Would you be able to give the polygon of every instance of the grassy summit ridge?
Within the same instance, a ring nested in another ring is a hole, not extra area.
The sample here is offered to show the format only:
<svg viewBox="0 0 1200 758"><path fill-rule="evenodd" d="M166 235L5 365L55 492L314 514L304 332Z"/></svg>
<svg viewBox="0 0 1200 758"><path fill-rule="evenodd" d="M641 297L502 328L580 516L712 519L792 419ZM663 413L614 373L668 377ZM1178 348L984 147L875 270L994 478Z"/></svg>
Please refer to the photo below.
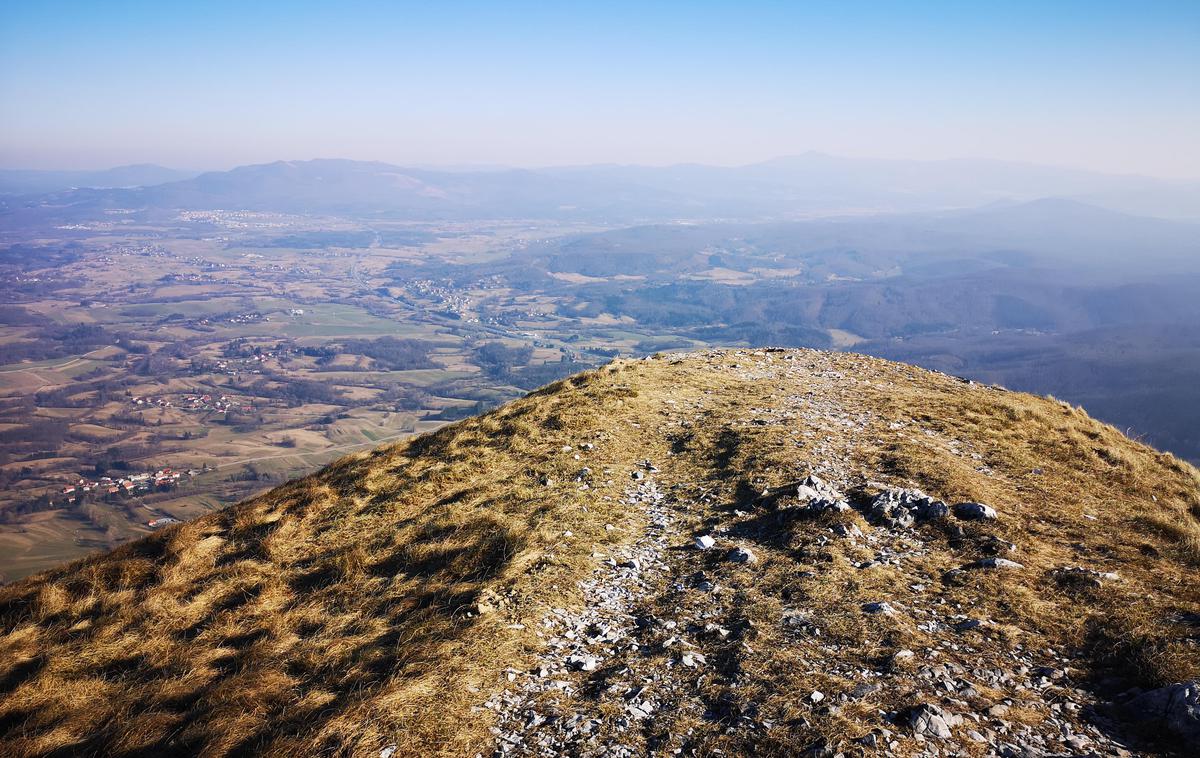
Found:
<svg viewBox="0 0 1200 758"><path fill-rule="evenodd" d="M854 741L878 725L880 711L898 711L930 698L918 674L893 663L895 652L910 649L969 670L1009 666L1014 652L1046 651L1079 687L1159 686L1200 676L1192 615L1200 613L1200 473L1055 400L1004 391L870 357L809 351L722 351L615 363L549 386L503 407L406 442L350 457L252 500L100 555L0 588L0 755L375 755L393 745L400 755L472 755L493 750L495 709L482 706L497 692L517 685L546 654L547 614L581 604L580 582L647 528L647 513L624 497L647 459L676 512L662 589L629 613L655 618L711 616L729 637L693 636L712 664L704 677L685 679L675 651L648 631L641 649L616 652L595 671L562 671L570 686L546 706L614 720L600 685L629 668L672 684L659 698L669 712L628 736L632 750L672 748L787 754L817 741ZM993 523L939 521L896 531L871 525L859 510L815 516L786 504L798 480L815 471L858 503L889 487L914 487L942 500L986 502L1001 514ZM1012 724L1038 723L1046 714L1011 691L981 685L955 699L980 708L1013 699ZM697 533L712 533L720 546L748 545L760 560L737 566L686 546ZM954 572L1012 542L1022 570ZM832 701L868 670L877 689L836 709L815 706L810 692ZM978 630L951 633L932 622L948 611L987 622ZM1061 569L1078 566L1121 577L1102 583L1064 581ZM780 622L799 612L822 637L802 638ZM701 571L711 578L711 593L669 587ZM895 614L866 614L862 607L884 600ZM839 524L866 537L832 539ZM915 752L921 743L904 737L896 749ZM863 569L880 550L894 558Z"/></svg>

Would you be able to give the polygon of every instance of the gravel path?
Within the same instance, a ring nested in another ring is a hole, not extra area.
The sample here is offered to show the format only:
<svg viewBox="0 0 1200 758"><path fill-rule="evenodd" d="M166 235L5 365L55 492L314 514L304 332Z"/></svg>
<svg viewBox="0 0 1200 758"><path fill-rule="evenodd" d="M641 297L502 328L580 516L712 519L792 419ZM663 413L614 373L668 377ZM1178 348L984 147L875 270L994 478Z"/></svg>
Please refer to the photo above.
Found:
<svg viewBox="0 0 1200 758"><path fill-rule="evenodd" d="M617 742L591 701L577 702L584 690L593 687L585 678L600 675L610 680L621 679L625 659L640 652L636 636L639 620L635 609L652 594L670 572L666 550L675 538L671 508L653 480L647 480L627 492L622 502L646 511L648 526L638 541L611 556L596 556L600 564L593 577L580 583L585 607L577 613L558 608L542 621L539 635L546 639L546 648L532 672L507 672L514 685L484 704L499 715L495 728L498 755L521 756L598 755L618 756L635 754ZM630 689L621 692L625 711L615 722L619 729L629 728L654 712L655 702Z"/></svg>
<svg viewBox="0 0 1200 758"><path fill-rule="evenodd" d="M850 604L842 612L876 619L880 631L895 619L915 629L924 646L866 666L860 654L821 635L822 620L802 606L783 607L775 623L793 664L838 685L836 690L796 692L794 700L818 724L838 723L843 710L868 713L879 693L891 692L898 702L874 708L869 727L839 739L838 744L787 745L784 752L814 757L846 755L1125 756L1132 754L1091 693L1071 681L1068 652L1012 645L1001 654L990 648L986 664L975 661L991 621L945 598L941 581L925 574L920 561L946 545L913 523L941 518L953 534L959 519L969 517L916 490L895 488L852 466L854 449L881 421L851 402L858 384L874 378L846 376L816 354L803 361L747 352L730 366L728 353L717 357L738 379L766 382L792 380L805 391L772 397L739 423L747 428L785 426L805 449L803 483L772 494L805 519L826 509L861 515L862 529L845 521L805 533L806 546L782 551L800 561L816 560L813 571L797 571L795 580L821 582L819 557L831 547L864 557L849 570L891 569L906 578L905 602L884 596ZM509 687L482 706L496 713L496 756L596 756L735 754L749 746L772 745L769 735L780 715L761 712L755 702L738 697L750 659L771 658L771 649L760 649L743 606L763 550L748 524L777 512L749 513L718 503L697 483L676 481L647 462L622 502L645 511L647 527L635 543L610 556L597 555L597 571L581 584L582 611L556 610L542 621L543 652L532 671L508 671ZM666 422L655 431L670 437L706 424L706 412L729 400L714 395L690 402L666 400ZM981 474L992 475L967 442L951 439L939 441ZM894 420L888 428L929 440L931 432ZM844 495L852 486L881 493L869 502ZM977 561L980 570L1004 569L1007 558ZM1016 546L996 540L995 555L1016 555ZM714 360L703 353L681 360Z"/></svg>

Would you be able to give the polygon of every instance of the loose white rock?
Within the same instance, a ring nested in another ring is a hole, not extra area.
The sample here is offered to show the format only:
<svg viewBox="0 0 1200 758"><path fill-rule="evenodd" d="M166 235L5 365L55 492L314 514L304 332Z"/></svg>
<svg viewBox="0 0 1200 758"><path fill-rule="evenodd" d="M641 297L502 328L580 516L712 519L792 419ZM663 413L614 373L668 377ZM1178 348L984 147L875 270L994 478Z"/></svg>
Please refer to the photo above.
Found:
<svg viewBox="0 0 1200 758"><path fill-rule="evenodd" d="M757 556L750 549L740 546L733 548L726 557L729 561L737 563L750 564L756 563L758 560Z"/></svg>
<svg viewBox="0 0 1200 758"><path fill-rule="evenodd" d="M1015 570L1024 568L1023 564L1008 559L996 557L982 559L968 565L964 568L989 570L1002 569Z"/></svg>
<svg viewBox="0 0 1200 758"><path fill-rule="evenodd" d="M954 505L953 508L954 515L958 518L964 520L993 520L997 518L997 512L992 508L986 504L975 502L962 502Z"/></svg>
<svg viewBox="0 0 1200 758"><path fill-rule="evenodd" d="M706 661L705 655L698 653L689 651L682 654L680 660L683 665L687 667L695 667L704 664Z"/></svg>
<svg viewBox="0 0 1200 758"><path fill-rule="evenodd" d="M567 660L568 664L574 669L587 672L594 671L598 665L598 661L595 657L583 655L572 655Z"/></svg>

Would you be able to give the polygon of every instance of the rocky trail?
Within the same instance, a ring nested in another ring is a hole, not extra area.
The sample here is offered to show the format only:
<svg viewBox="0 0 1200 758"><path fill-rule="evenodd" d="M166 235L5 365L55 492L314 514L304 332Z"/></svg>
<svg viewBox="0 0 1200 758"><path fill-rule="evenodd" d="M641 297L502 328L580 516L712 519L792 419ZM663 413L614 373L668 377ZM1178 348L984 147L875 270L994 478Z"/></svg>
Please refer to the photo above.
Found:
<svg viewBox="0 0 1200 758"><path fill-rule="evenodd" d="M993 621L943 593L966 573L1022 571L1019 546L993 535L972 535L972 543L988 555L934 578L919 563L938 548L917 525L937 522L953 538L967 539L963 526L992 523L999 517L991 505L969 502L948 505L916 489L892 487L854 466L852 453L878 420L843 403L854 382L840 371L807 369L802 373L809 390L754 410L742 423L760 427L802 420L811 455L802 481L778 490L764 489L750 505L731 506L696 482L683 481L669 458L659 467L649 460L627 475L634 481L622 500L647 525L636 541L610 555L597 551L595 574L580 584L581 609L555 609L536 632L546 645L532 670L506 670L507 687L478 708L495 713L496 756L734 755L749 745L771 745L766 735L780 717L810 722L822 735L806 746L773 751L810 756L860 755L1129 756L1137 747L1091 690L1073 680L1069 651L1001 644L989 639ZM868 626L908 625L922 646L895 650L869 665L822 632L822 618L802 603L776 609L773 634L764 635L743 607L765 554L781 547L756 538L782 515L816 520L802 553L818 564L795 575L798 582L821 582L821 561L838 560L824 549L837 543L861 559L848 561L851 572L892 570L911 579L903 591L847 605L843 612L866 616ZM814 680L837 681L837 690L792 692L803 714L774 714L736 694L756 658L769 657L775 640L786 640L801 651L792 664L810 668ZM668 400L661 434L668 440L704 421L710 399L689 403ZM761 354L729 368L743 380L778 380L792 369ZM994 475L968 443L953 438L941 442L985 476ZM1065 565L1060 572L1095 585L1120 579L1116 574ZM906 695L903 709L878 700L884 691ZM856 723L874 723L856 733L843 718L852 712ZM827 513L860 518L820 522ZM866 488L876 493L868 498L845 493Z"/></svg>

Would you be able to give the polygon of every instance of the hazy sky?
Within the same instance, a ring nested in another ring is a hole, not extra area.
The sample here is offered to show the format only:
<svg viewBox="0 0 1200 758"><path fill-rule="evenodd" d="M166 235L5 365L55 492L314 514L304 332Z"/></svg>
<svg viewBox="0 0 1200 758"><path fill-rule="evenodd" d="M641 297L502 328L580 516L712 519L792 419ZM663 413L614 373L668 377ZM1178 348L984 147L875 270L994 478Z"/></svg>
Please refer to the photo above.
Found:
<svg viewBox="0 0 1200 758"><path fill-rule="evenodd" d="M810 150L857 156L914 158L991 157L1176 177L1200 177L1200 0L1177 2L851 2L656 2L422 3L0 2L0 166L70 168L148 162L199 169L281 159L344 157L412 164L741 163Z"/></svg>

